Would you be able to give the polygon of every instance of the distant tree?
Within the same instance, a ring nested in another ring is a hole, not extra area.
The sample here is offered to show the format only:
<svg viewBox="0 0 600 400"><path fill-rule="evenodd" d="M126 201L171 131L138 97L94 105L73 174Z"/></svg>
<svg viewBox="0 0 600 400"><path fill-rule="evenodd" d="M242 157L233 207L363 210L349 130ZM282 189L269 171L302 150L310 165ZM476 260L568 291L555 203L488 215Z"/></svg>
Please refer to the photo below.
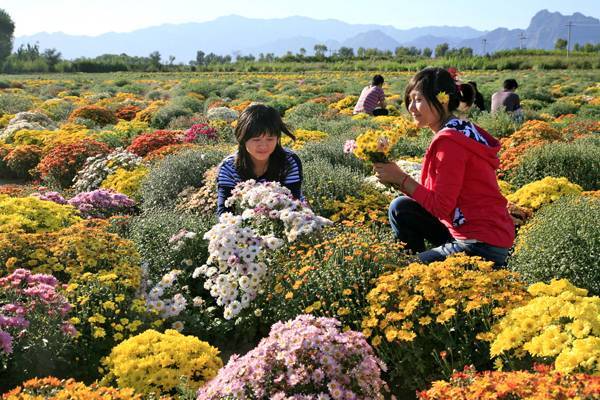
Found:
<svg viewBox="0 0 600 400"><path fill-rule="evenodd" d="M169 66L172 66L174 61L176 58L175 56L171 55L169 55Z"/></svg>
<svg viewBox="0 0 600 400"><path fill-rule="evenodd" d="M435 49L435 57L441 57L445 56L449 48L449 47L448 43L443 43L438 45L437 45Z"/></svg>
<svg viewBox="0 0 600 400"><path fill-rule="evenodd" d="M159 52L157 51L153 51L149 56L150 67L155 70L160 70L161 66L161 56Z"/></svg>
<svg viewBox="0 0 600 400"><path fill-rule="evenodd" d="M432 49L428 47L425 47L422 51L422 55L427 58L431 58L432 54Z"/></svg>
<svg viewBox="0 0 600 400"><path fill-rule="evenodd" d="M575 51L581 51L581 45L579 43L575 43L573 49Z"/></svg>
<svg viewBox="0 0 600 400"><path fill-rule="evenodd" d="M50 49L46 49L42 54L42 56L45 60L48 65L49 70L50 72L54 72L55 71L55 67L61 60L61 53L56 50L57 49L52 48Z"/></svg>
<svg viewBox="0 0 600 400"><path fill-rule="evenodd" d="M363 47L359 47L357 50L357 56L360 58L364 58L366 53L366 49Z"/></svg>
<svg viewBox="0 0 600 400"><path fill-rule="evenodd" d="M407 48L402 46L398 46L400 47L396 47L394 53L396 57L398 57L408 55Z"/></svg>
<svg viewBox="0 0 600 400"><path fill-rule="evenodd" d="M11 18L5 10L0 9L0 66L9 55L12 53L13 40L13 36L15 27L14 23Z"/></svg>
<svg viewBox="0 0 600 400"><path fill-rule="evenodd" d="M560 38L558 38L555 43L554 48L558 50L564 50L567 48L567 44L568 44L567 40Z"/></svg>
<svg viewBox="0 0 600 400"><path fill-rule="evenodd" d="M461 47L458 52L458 55L462 57L472 57L473 55L473 49L469 47Z"/></svg>
<svg viewBox="0 0 600 400"><path fill-rule="evenodd" d="M256 59L254 55L250 54L249 54L245 56L241 55L237 57L236 62L252 62Z"/></svg>
<svg viewBox="0 0 600 400"><path fill-rule="evenodd" d="M302 48L299 49L299 52L300 56L304 57L306 54L306 49L302 47Z"/></svg>
<svg viewBox="0 0 600 400"><path fill-rule="evenodd" d="M392 54L392 52L388 50L384 51L380 50L376 48L367 48L369 49L365 49L364 54L365 57L372 58L391 58Z"/></svg>
<svg viewBox="0 0 600 400"><path fill-rule="evenodd" d="M28 44L23 44L19 47L15 53L16 59L20 61L34 61L40 58L39 43L35 42L37 43L33 44L27 43Z"/></svg>
<svg viewBox="0 0 600 400"><path fill-rule="evenodd" d="M211 52L207 54L204 59L205 60L205 64L208 65L215 63L218 56L212 52Z"/></svg>
<svg viewBox="0 0 600 400"><path fill-rule="evenodd" d="M326 45L322 44L315 44L314 47L315 56L319 58L323 58L328 49Z"/></svg>
<svg viewBox="0 0 600 400"><path fill-rule="evenodd" d="M292 51L287 51L284 55L280 57L280 60L286 62L292 62L297 61L297 58Z"/></svg>
<svg viewBox="0 0 600 400"><path fill-rule="evenodd" d="M347 59L353 58L354 56L354 52L353 48L347 47L340 47L337 52L340 58Z"/></svg>
<svg viewBox="0 0 600 400"><path fill-rule="evenodd" d="M202 66L200 65L205 65L205 54L203 51L199 50L198 50L196 54L196 65Z"/></svg>
<svg viewBox="0 0 600 400"><path fill-rule="evenodd" d="M407 56L415 56L419 55L420 51L415 46L407 47L400 46L395 48L394 54L396 57Z"/></svg>

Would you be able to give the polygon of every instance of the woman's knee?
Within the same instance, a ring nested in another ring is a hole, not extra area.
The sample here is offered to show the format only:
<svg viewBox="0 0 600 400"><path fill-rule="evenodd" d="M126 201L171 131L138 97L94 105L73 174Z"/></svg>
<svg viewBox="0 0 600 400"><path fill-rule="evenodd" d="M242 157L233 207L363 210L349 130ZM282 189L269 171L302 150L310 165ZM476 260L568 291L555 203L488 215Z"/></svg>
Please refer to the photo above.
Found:
<svg viewBox="0 0 600 400"><path fill-rule="evenodd" d="M401 196L394 199L390 204L389 208L389 212L390 218L393 214L395 218L403 213L403 212L413 210L415 206L416 202L408 196Z"/></svg>

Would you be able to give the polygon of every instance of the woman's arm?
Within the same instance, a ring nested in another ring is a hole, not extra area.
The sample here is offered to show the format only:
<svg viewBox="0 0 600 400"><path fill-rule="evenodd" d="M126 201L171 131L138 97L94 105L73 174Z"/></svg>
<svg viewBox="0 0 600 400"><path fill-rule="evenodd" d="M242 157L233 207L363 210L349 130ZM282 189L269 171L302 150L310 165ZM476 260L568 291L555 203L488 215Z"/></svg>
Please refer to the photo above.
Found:
<svg viewBox="0 0 600 400"><path fill-rule="evenodd" d="M401 191L415 200L429 212L438 218L447 218L455 208L463 183L466 166L467 154L461 145L451 140L443 140L435 151L436 163L435 177L433 186L430 190L414 180L395 163L377 163L374 168L381 183L388 183L393 185Z"/></svg>
<svg viewBox="0 0 600 400"><path fill-rule="evenodd" d="M217 201L217 215L219 216L226 212L232 212L231 208L227 208L225 205L225 201L231 196L231 192L233 191L233 187L218 185L217 188L217 192L218 196Z"/></svg>
<svg viewBox="0 0 600 400"><path fill-rule="evenodd" d="M415 200L429 212L438 218L448 218L453 212L456 207L460 193L462 191L468 157L468 151L463 148L460 144L450 139L442 139L437 142L437 146L433 155L435 158L435 170L431 173L434 177L432 187L428 188L422 185L417 185L410 197Z"/></svg>
<svg viewBox="0 0 600 400"><path fill-rule="evenodd" d="M299 200L303 201L304 199L301 188L303 180L303 172L302 163L298 155L290 151L287 157L288 167L287 175L284 179L283 185L289 189L294 197Z"/></svg>
<svg viewBox="0 0 600 400"><path fill-rule="evenodd" d="M292 192L293 197L299 200L304 200L304 197L302 193L301 186L301 181L298 182L284 185L286 187Z"/></svg>

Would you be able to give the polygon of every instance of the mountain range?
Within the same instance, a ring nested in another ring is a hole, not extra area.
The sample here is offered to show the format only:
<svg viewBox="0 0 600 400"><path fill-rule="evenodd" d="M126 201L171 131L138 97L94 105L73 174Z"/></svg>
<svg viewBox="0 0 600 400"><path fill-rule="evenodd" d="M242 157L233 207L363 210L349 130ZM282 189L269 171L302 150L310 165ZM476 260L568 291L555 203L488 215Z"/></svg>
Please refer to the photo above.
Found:
<svg viewBox="0 0 600 400"><path fill-rule="evenodd" d="M315 44L325 44L330 52L343 46L355 49L361 47L392 51L399 46L435 49L438 44L447 43L452 47L470 47L478 54L482 54L484 43L486 52L523 47L528 48L551 49L558 38L567 39L568 29L566 24L571 23L571 42L580 44L600 42L600 20L580 13L568 15L542 10L535 15L526 29L514 29L498 28L491 31L482 31L469 27L436 26L400 29L387 25L365 24L352 24L333 19L321 20L298 16L275 19L255 19L232 15L201 23L168 24L146 28L124 33L107 33L96 36L80 36L61 33L40 33L15 38L14 49L25 43L39 43L40 49L54 48L62 53L63 58L93 57L104 54L126 54L134 56L146 56L158 50L165 59L170 55L176 56L176 61L185 63L194 59L198 50L223 55L273 53L280 56L288 51L298 53L302 48L311 55Z"/></svg>

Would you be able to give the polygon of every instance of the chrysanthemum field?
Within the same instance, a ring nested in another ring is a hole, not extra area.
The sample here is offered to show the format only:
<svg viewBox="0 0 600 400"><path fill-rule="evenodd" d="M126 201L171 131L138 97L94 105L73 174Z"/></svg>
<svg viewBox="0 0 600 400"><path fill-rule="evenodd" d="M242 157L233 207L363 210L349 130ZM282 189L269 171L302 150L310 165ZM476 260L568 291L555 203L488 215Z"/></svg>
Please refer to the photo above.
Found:
<svg viewBox="0 0 600 400"><path fill-rule="evenodd" d="M511 399L600 399L600 87L596 71L462 71L462 81L475 80L487 103L505 78L517 78L525 119L517 123L507 114L472 111L464 115L502 140L498 181L516 225L517 237L506 268L494 269L489 262L462 254L424 266L395 242L387 221L387 206L399 193L378 183L368 163L359 158L379 138L386 138L388 156L418 180L423 155L433 135L414 126L403 105L404 88L412 73L385 73L389 117L351 116L359 92L370 80L372 72L319 72L284 74L229 73L87 74L0 77L0 392L3 400L32 399ZM237 148L233 132L239 112L255 101L276 107L299 140L282 143L297 152L303 164L305 204L295 200L280 185L245 182L228 201L237 213L216 217L216 166Z"/></svg>

